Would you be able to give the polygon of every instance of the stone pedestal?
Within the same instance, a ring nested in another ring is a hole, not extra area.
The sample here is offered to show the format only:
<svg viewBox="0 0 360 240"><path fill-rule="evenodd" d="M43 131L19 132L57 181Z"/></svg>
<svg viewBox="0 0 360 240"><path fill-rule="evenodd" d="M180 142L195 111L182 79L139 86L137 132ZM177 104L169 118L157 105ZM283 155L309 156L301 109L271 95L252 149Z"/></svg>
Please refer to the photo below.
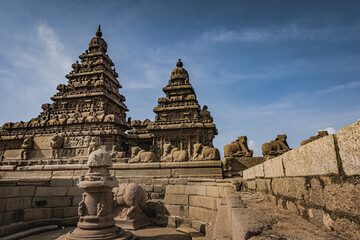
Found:
<svg viewBox="0 0 360 240"><path fill-rule="evenodd" d="M251 167L259 164L264 162L266 159L263 157L226 157L221 160L223 169L223 173L225 177L242 176L242 172L247 169Z"/></svg>
<svg viewBox="0 0 360 240"><path fill-rule="evenodd" d="M89 170L86 175L79 179L78 186L84 189L82 200L79 204L78 211L80 218L76 229L61 237L59 239L73 240L88 239L94 239L98 240L107 239L122 239L120 240L137 239L132 234L116 226L113 213L114 207L112 188L117 187L118 183L115 177L112 178L107 167L111 167L111 158L109 153L102 149L98 149L90 154L88 161Z"/></svg>
<svg viewBox="0 0 360 240"><path fill-rule="evenodd" d="M117 218L115 218L116 225L128 230L135 230L151 225L151 222L149 218L144 214L141 215L143 216L140 216L135 219Z"/></svg>

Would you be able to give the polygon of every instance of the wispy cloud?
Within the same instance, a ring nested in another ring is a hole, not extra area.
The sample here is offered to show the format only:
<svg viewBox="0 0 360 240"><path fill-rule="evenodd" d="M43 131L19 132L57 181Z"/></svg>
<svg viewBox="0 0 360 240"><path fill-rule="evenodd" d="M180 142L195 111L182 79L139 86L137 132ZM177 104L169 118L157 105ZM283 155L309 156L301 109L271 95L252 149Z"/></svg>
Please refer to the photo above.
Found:
<svg viewBox="0 0 360 240"><path fill-rule="evenodd" d="M274 41L297 40L311 41L314 40L343 40L348 37L348 34L339 34L344 31L349 32L355 29L345 28L339 28L335 26L330 25L319 28L310 27L297 23L287 23L289 24L272 26L265 28L253 28L233 29L213 30L204 32L202 36L203 40L215 42L265 42Z"/></svg>
<svg viewBox="0 0 360 240"><path fill-rule="evenodd" d="M334 92L345 89L353 88L358 87L360 86L360 81L354 81L350 82L347 82L349 83L339 85L331 86L325 89L320 90L316 92L315 91L315 95L324 94L326 94Z"/></svg>
<svg viewBox="0 0 360 240"><path fill-rule="evenodd" d="M71 68L71 59L67 53L65 47L60 38L52 28L46 24L40 24L30 29L31 33L18 37L17 42L9 46L2 53L8 64L8 69L17 69L14 71L5 69L0 71L0 80L2 84L2 88L0 92L6 99L12 102L11 106L3 102L0 105L2 110L9 110L11 113L1 119L1 122L21 120L26 121L31 110L40 109L41 103L48 102L57 85L62 82L66 82L65 74L69 72ZM22 106L22 108L12 109L12 106ZM31 117L35 117L37 113L32 112Z"/></svg>
<svg viewBox="0 0 360 240"><path fill-rule="evenodd" d="M164 82L164 81L163 77L165 73L169 74L169 70L157 65L153 63L148 63L142 62L137 64L137 68L141 71L139 71L129 79L127 79L128 81L123 85L128 89L146 89L158 87L160 83Z"/></svg>

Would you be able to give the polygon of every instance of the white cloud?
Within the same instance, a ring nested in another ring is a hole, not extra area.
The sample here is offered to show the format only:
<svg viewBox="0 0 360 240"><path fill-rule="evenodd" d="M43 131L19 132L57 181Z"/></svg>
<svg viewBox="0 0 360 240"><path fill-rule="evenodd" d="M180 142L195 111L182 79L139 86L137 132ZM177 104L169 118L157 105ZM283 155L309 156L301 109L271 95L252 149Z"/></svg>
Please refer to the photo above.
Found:
<svg viewBox="0 0 360 240"><path fill-rule="evenodd" d="M335 134L337 132L333 127L329 127L325 129L323 130L325 130L330 134Z"/></svg>
<svg viewBox="0 0 360 240"><path fill-rule="evenodd" d="M248 144L249 142L248 147L251 149L255 148L255 141L251 140L249 140Z"/></svg>
<svg viewBox="0 0 360 240"><path fill-rule="evenodd" d="M325 94L330 93L341 90L346 89L358 87L360 86L360 81L355 81L351 82L344 84L333 86L331 86L325 89L320 90L314 93L317 95L320 94Z"/></svg>

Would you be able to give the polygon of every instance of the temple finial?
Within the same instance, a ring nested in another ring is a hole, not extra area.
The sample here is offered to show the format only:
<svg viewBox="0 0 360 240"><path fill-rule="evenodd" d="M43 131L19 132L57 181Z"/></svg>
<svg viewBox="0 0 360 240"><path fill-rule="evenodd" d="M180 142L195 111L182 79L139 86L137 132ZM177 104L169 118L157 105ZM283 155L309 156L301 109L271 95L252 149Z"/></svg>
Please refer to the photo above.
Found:
<svg viewBox="0 0 360 240"><path fill-rule="evenodd" d="M101 29L101 25L99 23L98 31L96 32L96 36L99 37L103 36L102 35Z"/></svg>
<svg viewBox="0 0 360 240"><path fill-rule="evenodd" d="M177 67L183 67L183 62L182 64L181 60L180 58L176 64Z"/></svg>

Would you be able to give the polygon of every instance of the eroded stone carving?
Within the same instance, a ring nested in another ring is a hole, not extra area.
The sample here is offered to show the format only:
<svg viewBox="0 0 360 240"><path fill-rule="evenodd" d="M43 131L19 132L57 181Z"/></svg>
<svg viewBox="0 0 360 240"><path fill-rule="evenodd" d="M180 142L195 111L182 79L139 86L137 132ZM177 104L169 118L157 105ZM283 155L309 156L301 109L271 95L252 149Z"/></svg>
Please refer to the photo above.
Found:
<svg viewBox="0 0 360 240"><path fill-rule="evenodd" d="M216 148L205 146L204 146L201 144L198 143L193 145L193 155L190 160L194 161L203 160L220 160L220 154L218 149Z"/></svg>
<svg viewBox="0 0 360 240"><path fill-rule="evenodd" d="M99 137L93 136L92 138L91 136L91 141L90 141L88 149L88 153L89 155L94 151L101 145L101 141Z"/></svg>
<svg viewBox="0 0 360 240"><path fill-rule="evenodd" d="M28 136L27 138L26 136L21 146L20 157L21 160L25 160L29 158L30 151L33 147L33 136Z"/></svg>
<svg viewBox="0 0 360 240"><path fill-rule="evenodd" d="M63 145L63 137L59 136L60 135L56 134L52 137L52 142L51 140L50 145L52 149L52 158L54 158L55 159L60 157L61 153L61 149Z"/></svg>
<svg viewBox="0 0 360 240"><path fill-rule="evenodd" d="M224 146L224 153L225 157L252 157L253 155L253 151L248 148L247 139L247 137L245 136L239 136L237 140L232 142L231 143Z"/></svg>
<svg viewBox="0 0 360 240"><path fill-rule="evenodd" d="M117 212L117 217L114 218L117 224L126 229L137 229L145 226L150 225L150 221L146 215L143 212L145 205L145 193L141 186L135 183L127 184L125 183L120 185L115 193L115 198L116 204L118 208L116 212Z"/></svg>
<svg viewBox="0 0 360 240"><path fill-rule="evenodd" d="M318 131L318 132L316 136L312 136L308 139L301 142L301 146L302 146L318 139L328 135L328 132L325 130L322 130Z"/></svg>
<svg viewBox="0 0 360 240"><path fill-rule="evenodd" d="M271 141L268 143L264 143L262 146L262 152L265 158L266 157L270 158L273 157L278 156L290 150L290 149L286 141L287 137L284 133L283 135L277 135L276 139Z"/></svg>
<svg viewBox="0 0 360 240"><path fill-rule="evenodd" d="M187 161L188 159L188 152L185 150L179 150L171 144L169 143L165 143L163 146L164 152L162 158L161 156L161 161L168 162L176 162Z"/></svg>
<svg viewBox="0 0 360 240"><path fill-rule="evenodd" d="M155 162L157 161L157 157L156 156L153 152L147 151L144 150L137 146L131 148L131 156L128 161L130 163L147 162Z"/></svg>

